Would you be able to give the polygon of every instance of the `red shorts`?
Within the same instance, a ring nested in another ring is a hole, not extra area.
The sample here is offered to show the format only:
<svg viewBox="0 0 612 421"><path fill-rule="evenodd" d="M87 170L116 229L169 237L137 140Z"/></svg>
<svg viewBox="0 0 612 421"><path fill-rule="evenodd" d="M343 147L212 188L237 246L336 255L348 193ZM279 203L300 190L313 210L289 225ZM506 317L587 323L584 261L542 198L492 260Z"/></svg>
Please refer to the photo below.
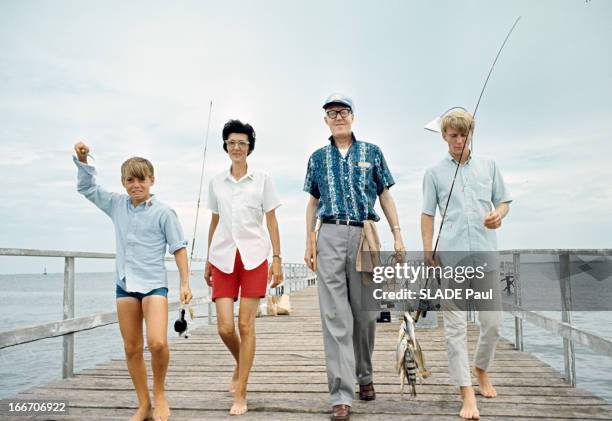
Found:
<svg viewBox="0 0 612 421"><path fill-rule="evenodd" d="M238 249L236 253L233 272L229 274L223 272L211 264L212 302L219 298L224 297L233 298L236 302L240 289L240 297L265 298L267 290L268 263L266 259L256 268L249 270L245 269Z"/></svg>

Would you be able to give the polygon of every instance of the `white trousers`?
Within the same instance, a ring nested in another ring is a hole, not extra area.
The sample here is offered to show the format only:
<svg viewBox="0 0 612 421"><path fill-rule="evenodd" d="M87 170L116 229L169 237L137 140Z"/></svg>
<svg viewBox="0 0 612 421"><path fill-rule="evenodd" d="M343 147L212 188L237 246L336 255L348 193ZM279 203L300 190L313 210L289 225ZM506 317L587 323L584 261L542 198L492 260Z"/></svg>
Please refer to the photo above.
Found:
<svg viewBox="0 0 612 421"><path fill-rule="evenodd" d="M458 309L451 304L444 303L442 307L444 322L444 330L448 354L450 379L453 384L459 386L472 386L469 362L467 342L467 316L466 311ZM496 346L500 336L502 317L502 311L476 311L477 322L480 329L474 360L475 367L488 371L493 361ZM493 271L486 273L484 278L475 285L470 286L476 290L487 290L491 287L493 294L493 298L497 303L495 308L501 308L501 290L497 272Z"/></svg>

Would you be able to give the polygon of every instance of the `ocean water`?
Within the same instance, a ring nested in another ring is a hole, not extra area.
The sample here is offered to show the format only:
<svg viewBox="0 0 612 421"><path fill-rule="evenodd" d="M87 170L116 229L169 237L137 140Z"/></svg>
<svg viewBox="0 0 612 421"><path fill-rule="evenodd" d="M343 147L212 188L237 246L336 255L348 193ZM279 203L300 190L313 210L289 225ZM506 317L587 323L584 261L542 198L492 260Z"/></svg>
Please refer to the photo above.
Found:
<svg viewBox="0 0 612 421"><path fill-rule="evenodd" d="M63 273L45 275L0 275L0 329L3 331L61 320L62 316L63 282ZM0 350L0 398L8 397L32 387L46 384L61 379L61 365L62 351L61 338L52 338ZM75 334L75 372L112 359L123 357L122 343L117 324L107 326ZM77 273L75 281L76 317L115 310L114 281L112 273ZM576 346L576 369L578 386L612 402L612 358L596 354L585 347ZM564 372L562 339L528 323L523 323L525 351L532 353L562 373ZM612 339L612 312L606 311L573 312L574 325L596 334ZM195 297L207 295L201 272L195 272L190 283ZM178 272L169 272L169 296L171 301L176 301L178 294ZM505 338L514 341L514 319L505 313L502 333ZM169 314L169 336L177 335L170 329L176 314ZM205 316L206 306L195 307L197 316ZM545 315L560 318L560 312L547 311ZM198 323L205 323L205 319L199 319ZM424 321L436 318L428 316Z"/></svg>
<svg viewBox="0 0 612 421"><path fill-rule="evenodd" d="M0 323L0 331L9 330L62 320L63 282L63 273L51 273L46 276L39 274L0 275ZM42 385L62 379L62 337L57 337L33 342L0 350L0 398L11 396L35 386ZM75 334L75 353L74 368L75 372L106 362L112 358L123 358L123 347L118 324L112 324ZM113 273L75 273L75 316L79 317L104 312L115 311L115 286ZM190 284L194 297L208 295L201 271L193 271ZM179 280L178 272L169 272L169 301L178 301ZM177 315L174 311L169 314L168 337L177 336L172 327ZM207 305L194 306L196 317L206 316ZM195 325L205 323L205 319L196 319Z"/></svg>

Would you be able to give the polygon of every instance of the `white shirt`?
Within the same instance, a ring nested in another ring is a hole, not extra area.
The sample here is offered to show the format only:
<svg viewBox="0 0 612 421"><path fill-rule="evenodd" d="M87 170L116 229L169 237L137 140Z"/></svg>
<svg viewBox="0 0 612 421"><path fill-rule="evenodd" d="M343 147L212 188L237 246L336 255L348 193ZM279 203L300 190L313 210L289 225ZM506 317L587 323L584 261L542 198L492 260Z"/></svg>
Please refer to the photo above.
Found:
<svg viewBox="0 0 612 421"><path fill-rule="evenodd" d="M214 213L219 214L219 223L214 233L209 251L209 262L223 272L228 273L233 273L236 250L239 250L245 269L250 270L256 268L269 256L271 245L263 226L263 220L264 214L282 205L268 173L248 169L247 174L237 181L231 174L229 170L224 171L213 178L209 183L208 208Z"/></svg>

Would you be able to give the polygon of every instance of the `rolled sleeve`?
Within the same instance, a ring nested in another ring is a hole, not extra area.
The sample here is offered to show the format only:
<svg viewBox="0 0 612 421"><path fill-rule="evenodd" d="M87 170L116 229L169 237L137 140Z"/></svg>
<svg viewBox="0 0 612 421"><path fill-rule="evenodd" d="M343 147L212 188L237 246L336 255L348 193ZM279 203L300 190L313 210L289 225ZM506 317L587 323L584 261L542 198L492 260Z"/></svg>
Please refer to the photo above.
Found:
<svg viewBox="0 0 612 421"><path fill-rule="evenodd" d="M510 193L503 179L503 177L497 166L495 162L493 162L493 172L492 195L492 201L495 207L502 203L508 203L512 202L512 198Z"/></svg>
<svg viewBox="0 0 612 421"><path fill-rule="evenodd" d="M422 213L431 216L435 216L437 205L438 205L437 194L435 179L431 171L427 170L424 175L422 188L423 194L423 200Z"/></svg>
<svg viewBox="0 0 612 421"><path fill-rule="evenodd" d="M263 208L266 213L271 211L275 209L281 205L281 202L279 198L273 182L271 178L268 174L264 174L263 202Z"/></svg>
<svg viewBox="0 0 612 421"><path fill-rule="evenodd" d="M379 195L386 189L392 187L395 183L385 159L385 158L381 150L379 148L374 170L374 180L376 184L377 194Z"/></svg>
<svg viewBox="0 0 612 421"><path fill-rule="evenodd" d="M320 197L320 193L318 185L316 181L317 177L316 176L316 169L315 160L314 156L311 156L308 162L306 175L303 190L311 195L317 199L321 198Z"/></svg>
<svg viewBox="0 0 612 421"><path fill-rule="evenodd" d="M165 219L163 223L163 228L167 243L168 247L168 253L173 254L178 250L182 248L186 248L188 245L188 241L184 237L183 231L178 219L176 212L174 210L170 209L167 214Z"/></svg>
<svg viewBox="0 0 612 421"><path fill-rule="evenodd" d="M120 200L121 195L117 193L109 192L101 186L96 183L96 178L97 172L94 166L80 162L74 155L73 160L78 169L77 180L77 191L84 196L110 217L112 218L113 210L116 204Z"/></svg>
<svg viewBox="0 0 612 421"><path fill-rule="evenodd" d="M219 214L218 203L216 195L214 191L213 184L213 180L211 180L209 184L207 203L207 205L208 209L212 212L216 214Z"/></svg>

